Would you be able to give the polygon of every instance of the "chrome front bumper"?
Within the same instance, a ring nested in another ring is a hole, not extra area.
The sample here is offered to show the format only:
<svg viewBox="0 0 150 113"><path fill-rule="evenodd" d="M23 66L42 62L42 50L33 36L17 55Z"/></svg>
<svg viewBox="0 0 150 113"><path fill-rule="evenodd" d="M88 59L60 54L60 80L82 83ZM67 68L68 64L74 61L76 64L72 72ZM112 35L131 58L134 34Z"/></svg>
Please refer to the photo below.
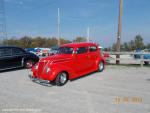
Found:
<svg viewBox="0 0 150 113"><path fill-rule="evenodd" d="M35 77L34 78L32 73L28 75L31 81L32 80L34 82L38 83L42 84L40 83L45 84L50 84L51 82L47 80L40 79Z"/></svg>

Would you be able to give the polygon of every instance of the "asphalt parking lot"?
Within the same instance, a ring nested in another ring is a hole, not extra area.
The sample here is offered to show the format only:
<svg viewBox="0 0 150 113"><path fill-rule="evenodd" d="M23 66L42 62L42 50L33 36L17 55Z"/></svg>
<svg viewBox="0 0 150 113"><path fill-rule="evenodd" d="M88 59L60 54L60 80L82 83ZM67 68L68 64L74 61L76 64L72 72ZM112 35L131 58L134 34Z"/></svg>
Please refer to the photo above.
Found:
<svg viewBox="0 0 150 113"><path fill-rule="evenodd" d="M138 67L114 66L107 66L105 71L101 73L93 73L85 77L69 82L63 87L51 86L52 85L47 86L39 85L41 84L33 83L28 77L28 70L16 70L4 72L0 73L0 113L150 113L150 68L146 67L142 68Z"/></svg>

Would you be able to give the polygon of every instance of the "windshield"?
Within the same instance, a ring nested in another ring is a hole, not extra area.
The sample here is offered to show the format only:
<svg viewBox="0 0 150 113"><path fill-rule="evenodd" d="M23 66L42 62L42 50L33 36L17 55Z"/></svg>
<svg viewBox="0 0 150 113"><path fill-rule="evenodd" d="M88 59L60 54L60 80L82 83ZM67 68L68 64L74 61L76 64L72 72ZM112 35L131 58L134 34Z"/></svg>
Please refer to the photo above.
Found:
<svg viewBox="0 0 150 113"><path fill-rule="evenodd" d="M73 48L71 47L60 47L58 50L58 54L72 54L73 52Z"/></svg>

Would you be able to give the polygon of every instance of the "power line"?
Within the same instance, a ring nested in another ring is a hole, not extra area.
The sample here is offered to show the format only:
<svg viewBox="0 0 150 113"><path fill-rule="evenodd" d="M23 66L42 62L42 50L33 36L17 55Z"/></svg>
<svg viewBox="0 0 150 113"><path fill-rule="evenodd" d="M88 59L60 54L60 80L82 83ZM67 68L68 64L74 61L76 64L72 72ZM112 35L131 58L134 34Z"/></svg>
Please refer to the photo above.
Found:
<svg viewBox="0 0 150 113"><path fill-rule="evenodd" d="M91 41L90 40L90 28L88 26L87 31L87 42Z"/></svg>

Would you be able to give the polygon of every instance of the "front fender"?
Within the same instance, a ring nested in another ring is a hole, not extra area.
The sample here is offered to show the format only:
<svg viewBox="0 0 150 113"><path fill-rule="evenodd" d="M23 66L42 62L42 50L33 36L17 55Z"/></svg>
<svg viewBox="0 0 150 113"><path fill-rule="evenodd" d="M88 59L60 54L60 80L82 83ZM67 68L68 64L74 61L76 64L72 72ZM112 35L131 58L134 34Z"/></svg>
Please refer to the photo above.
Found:
<svg viewBox="0 0 150 113"><path fill-rule="evenodd" d="M69 67L62 64L56 64L54 65L53 65L52 69L52 73L53 73L51 77L51 79L55 80L55 79L60 72L65 72L70 76L68 76L70 80L71 76L73 76L75 74L74 70Z"/></svg>

